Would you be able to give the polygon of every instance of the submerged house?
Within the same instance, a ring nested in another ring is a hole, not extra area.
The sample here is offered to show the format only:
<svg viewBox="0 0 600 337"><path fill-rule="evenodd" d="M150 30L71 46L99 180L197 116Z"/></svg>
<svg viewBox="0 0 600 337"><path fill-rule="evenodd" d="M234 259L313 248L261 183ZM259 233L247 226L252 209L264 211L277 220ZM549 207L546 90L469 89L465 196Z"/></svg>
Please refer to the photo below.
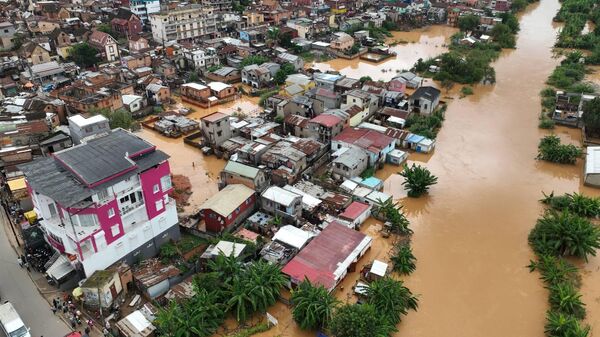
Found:
<svg viewBox="0 0 600 337"><path fill-rule="evenodd" d="M358 260L368 251L372 243L372 238L362 233L337 222L333 221L317 236L311 241L282 269L282 273L289 277L288 287L293 288L306 279L310 280L314 284L324 286L330 293L341 282L348 272L354 271Z"/></svg>

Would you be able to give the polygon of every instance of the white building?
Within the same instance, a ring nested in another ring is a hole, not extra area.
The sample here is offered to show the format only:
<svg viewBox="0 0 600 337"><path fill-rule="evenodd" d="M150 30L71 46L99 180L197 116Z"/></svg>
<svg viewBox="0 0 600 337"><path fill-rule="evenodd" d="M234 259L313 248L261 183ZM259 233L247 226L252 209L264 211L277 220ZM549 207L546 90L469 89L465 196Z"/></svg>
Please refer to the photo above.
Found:
<svg viewBox="0 0 600 337"><path fill-rule="evenodd" d="M129 4L131 12L137 15L144 24L149 20L149 15L151 14L160 12L160 0L129 0Z"/></svg>
<svg viewBox="0 0 600 337"><path fill-rule="evenodd" d="M68 118L68 126L71 137L74 145L80 144L83 139L102 133L108 133L110 130L109 122L107 118L102 115L97 115L86 118L81 115L75 115Z"/></svg>
<svg viewBox="0 0 600 337"><path fill-rule="evenodd" d="M115 129L105 136L99 137L77 146L57 152L51 157L40 158L19 167L26 177L34 207L49 244L61 254L65 254L72 265L89 277L94 271L105 269L118 261L125 261L131 265L137 260L156 255L162 244L179 238L178 218L175 201L168 196L172 191L168 155L156 149L153 145L123 129Z"/></svg>
<svg viewBox="0 0 600 337"><path fill-rule="evenodd" d="M150 14L150 20L153 38L156 42L160 43L173 40L179 41L184 40L190 40L206 38L210 38L212 34L216 33L216 16L211 7L205 7L201 5L191 5L168 11Z"/></svg>
<svg viewBox="0 0 600 337"><path fill-rule="evenodd" d="M600 146L587 146L587 152L585 166L584 171L585 175L584 180L584 184L595 187L600 187Z"/></svg>
<svg viewBox="0 0 600 337"><path fill-rule="evenodd" d="M204 69L214 65L219 65L219 58L214 48L205 48L196 47L191 49L183 48L183 54L189 65L195 69Z"/></svg>

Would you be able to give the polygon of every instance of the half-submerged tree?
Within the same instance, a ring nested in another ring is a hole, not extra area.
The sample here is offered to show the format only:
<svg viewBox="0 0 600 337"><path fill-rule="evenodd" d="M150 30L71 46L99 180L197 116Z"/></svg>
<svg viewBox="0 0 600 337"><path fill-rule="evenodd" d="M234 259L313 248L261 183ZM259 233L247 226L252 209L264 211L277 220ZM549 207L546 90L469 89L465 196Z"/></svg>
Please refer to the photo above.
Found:
<svg viewBox="0 0 600 337"><path fill-rule="evenodd" d="M389 277L383 277L372 282L366 290L367 303L373 306L379 315L383 316L388 322L394 326L400 322L401 318L407 314L409 310L418 310L418 300L407 287L403 285L402 281L395 280Z"/></svg>
<svg viewBox="0 0 600 337"><path fill-rule="evenodd" d="M339 302L335 297L328 292L328 290L321 285L313 285L307 278L299 285L297 289L292 291L291 302L293 309L292 313L294 319L301 329L319 329L325 327L332 319L333 315L333 311Z"/></svg>
<svg viewBox="0 0 600 337"><path fill-rule="evenodd" d="M419 197L424 194L428 191L429 187L437 183L437 177L432 174L428 169L419 165L414 164L410 167L405 164L403 170L399 174L405 178L404 182L402 184L408 192L408 197Z"/></svg>

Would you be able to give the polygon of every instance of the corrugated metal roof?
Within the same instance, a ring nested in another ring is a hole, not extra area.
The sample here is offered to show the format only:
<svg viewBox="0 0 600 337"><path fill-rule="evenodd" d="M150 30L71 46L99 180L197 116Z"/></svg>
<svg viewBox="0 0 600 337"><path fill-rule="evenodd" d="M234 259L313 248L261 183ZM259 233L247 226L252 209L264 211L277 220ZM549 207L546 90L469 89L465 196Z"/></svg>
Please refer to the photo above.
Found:
<svg viewBox="0 0 600 337"><path fill-rule="evenodd" d="M204 203L199 209L210 209L222 216L227 217L246 200L253 195L255 191L242 184L233 184L227 186L222 190L215 194Z"/></svg>
<svg viewBox="0 0 600 337"><path fill-rule="evenodd" d="M260 170L257 168L237 162L229 160L223 171L240 175L244 177L250 178L253 179L257 176Z"/></svg>

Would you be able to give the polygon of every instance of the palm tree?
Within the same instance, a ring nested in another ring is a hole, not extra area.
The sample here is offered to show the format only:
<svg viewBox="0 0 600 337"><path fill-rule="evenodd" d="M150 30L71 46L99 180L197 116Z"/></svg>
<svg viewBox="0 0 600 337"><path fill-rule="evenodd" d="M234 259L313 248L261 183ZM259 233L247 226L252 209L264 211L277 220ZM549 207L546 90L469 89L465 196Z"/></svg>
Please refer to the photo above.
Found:
<svg viewBox="0 0 600 337"><path fill-rule="evenodd" d="M406 216L402 210L403 206L398 203L394 203L391 199L389 199L382 203L380 199L381 206L377 209L379 213L384 215L386 220L391 224L391 232L402 235L410 235L414 232L408 227L410 223Z"/></svg>
<svg viewBox="0 0 600 337"><path fill-rule="evenodd" d="M419 165L413 164L410 168L405 163L403 171L398 173L405 178L404 182L402 184L408 192L408 197L419 197L427 192L430 186L437 183L437 177L432 174L429 170Z"/></svg>
<svg viewBox="0 0 600 337"><path fill-rule="evenodd" d="M256 305L256 310L264 312L272 305L276 302L279 296L281 288L286 285L286 280L281 271L278 265L269 263L263 260L254 263L248 268L245 282L247 282L250 295L253 297L253 301Z"/></svg>
<svg viewBox="0 0 600 337"><path fill-rule="evenodd" d="M333 316L333 311L339 302L336 298L329 293L322 285L315 286L306 278L302 283L300 283L297 289L292 292L291 301L293 308L293 318L299 325L301 329L318 329L327 325L331 320Z"/></svg>
<svg viewBox="0 0 600 337"><path fill-rule="evenodd" d="M227 292L229 299L226 304L228 312L233 312L235 317L238 322L242 322L246 320L250 314L252 314L256 309L256 302L249 292L249 283L237 275L233 279L232 284L227 287Z"/></svg>
<svg viewBox="0 0 600 337"><path fill-rule="evenodd" d="M557 311L565 314L574 316L575 318L582 319L585 317L585 305L581 300L581 295L573 285L569 283L560 283L550 287L548 287L550 294L549 301L552 308Z"/></svg>
<svg viewBox="0 0 600 337"><path fill-rule="evenodd" d="M571 213L565 210L561 212L551 211L547 212L538 220L536 225L529 235L529 243L538 255L575 256L587 260L588 255L596 256L596 249L600 248L600 229L596 226L586 219Z"/></svg>
<svg viewBox="0 0 600 337"><path fill-rule="evenodd" d="M212 336L223 322L225 316L224 305L219 302L219 295L215 292L209 292L204 289L199 289L192 299L186 302L185 301L184 309L187 313L187 320L189 331L193 333L194 336L205 337Z"/></svg>
<svg viewBox="0 0 600 337"><path fill-rule="evenodd" d="M590 331L590 327L586 326L582 327L579 322L575 317L558 312L554 311L548 311L546 317L545 332L546 336L551 337L587 337Z"/></svg>
<svg viewBox="0 0 600 337"><path fill-rule="evenodd" d="M280 29L276 27L272 27L267 30L267 40L271 41L271 42L273 46L277 45L278 42L280 37Z"/></svg>
<svg viewBox="0 0 600 337"><path fill-rule="evenodd" d="M530 265L528 266L531 272L539 270L541 278L548 287L561 283L569 283L578 286L580 281L580 276L578 270L575 266L564 259L549 255L541 255L537 261L531 261Z"/></svg>
<svg viewBox="0 0 600 337"><path fill-rule="evenodd" d="M370 304L352 304L354 305L346 304L335 311L332 321L329 325L329 329L334 336L339 337L378 337L389 336L392 332L396 330L394 326Z"/></svg>
<svg viewBox="0 0 600 337"><path fill-rule="evenodd" d="M369 287L366 289L367 303L373 306L379 314L385 317L389 323L395 325L399 323L402 317L408 313L408 310L417 310L418 306L418 299L414 296L410 290L403 285L402 281L398 281L388 277L383 277L371 283Z"/></svg>
<svg viewBox="0 0 600 337"><path fill-rule="evenodd" d="M216 274L218 279L222 282L227 285L231 285L234 276L239 275L242 267L239 261L233 255L229 256L225 256L225 255L221 253L213 260L209 260L207 264L210 271Z"/></svg>
<svg viewBox="0 0 600 337"><path fill-rule="evenodd" d="M399 242L394 248L392 255L390 259L393 265L393 270L398 273L402 274L407 275L413 272L416 268L416 258L413 254L409 242Z"/></svg>

